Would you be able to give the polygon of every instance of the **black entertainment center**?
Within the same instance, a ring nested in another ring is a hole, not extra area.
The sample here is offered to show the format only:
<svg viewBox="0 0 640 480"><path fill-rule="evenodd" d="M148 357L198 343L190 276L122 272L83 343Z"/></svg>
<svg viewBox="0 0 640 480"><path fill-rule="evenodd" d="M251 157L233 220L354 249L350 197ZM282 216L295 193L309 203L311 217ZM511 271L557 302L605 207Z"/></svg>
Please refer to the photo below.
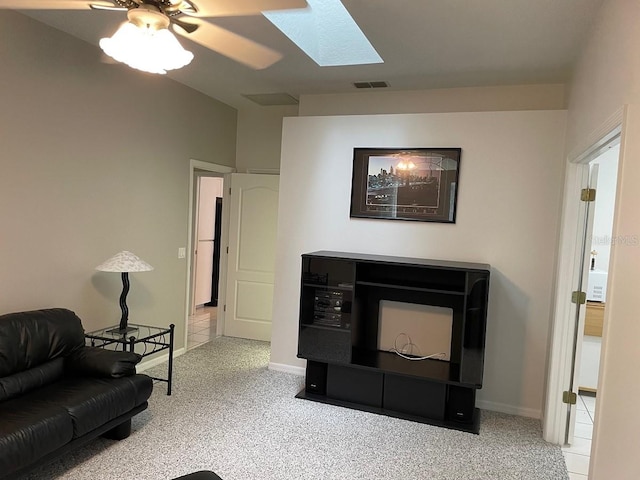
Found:
<svg viewBox="0 0 640 480"><path fill-rule="evenodd" d="M302 255L302 276L299 327L298 357L307 359L305 388L296 397L368 411L474 433L479 433L480 415L475 405L475 391L482 387L490 266L482 264L323 251ZM379 348L380 306L382 301L389 301L446 308L451 310L451 342L448 361L436 359L413 361Z"/></svg>

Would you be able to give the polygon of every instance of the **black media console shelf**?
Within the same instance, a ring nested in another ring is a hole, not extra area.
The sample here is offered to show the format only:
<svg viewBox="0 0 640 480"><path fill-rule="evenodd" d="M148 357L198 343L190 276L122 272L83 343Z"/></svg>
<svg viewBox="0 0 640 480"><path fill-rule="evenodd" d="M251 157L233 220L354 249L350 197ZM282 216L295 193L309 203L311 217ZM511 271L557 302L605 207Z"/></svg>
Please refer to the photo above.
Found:
<svg viewBox="0 0 640 480"><path fill-rule="evenodd" d="M373 412L475 433L479 432L480 414L475 405L475 391L482 387L490 266L485 264L455 262L323 251L302 255L302 276L299 329L298 356L307 360L305 388L296 397ZM395 353L379 350L378 343L380 304L381 300L448 308L452 311L450 357L449 361L433 359L415 361L402 358Z"/></svg>

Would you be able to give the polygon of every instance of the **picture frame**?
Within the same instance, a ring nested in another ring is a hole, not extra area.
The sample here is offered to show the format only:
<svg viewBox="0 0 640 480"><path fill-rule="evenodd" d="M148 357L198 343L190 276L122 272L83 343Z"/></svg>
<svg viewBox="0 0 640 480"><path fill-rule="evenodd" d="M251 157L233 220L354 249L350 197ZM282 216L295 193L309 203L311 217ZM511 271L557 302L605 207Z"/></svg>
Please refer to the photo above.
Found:
<svg viewBox="0 0 640 480"><path fill-rule="evenodd" d="M461 152L461 148L354 148L350 217L447 223L455 223Z"/></svg>

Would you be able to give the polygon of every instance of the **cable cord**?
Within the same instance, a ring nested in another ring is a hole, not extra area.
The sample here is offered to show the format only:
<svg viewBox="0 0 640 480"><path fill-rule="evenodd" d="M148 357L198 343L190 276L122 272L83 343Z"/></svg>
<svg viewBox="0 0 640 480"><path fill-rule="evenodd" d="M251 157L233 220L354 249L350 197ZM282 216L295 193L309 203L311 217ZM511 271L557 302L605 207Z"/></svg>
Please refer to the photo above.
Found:
<svg viewBox="0 0 640 480"><path fill-rule="evenodd" d="M447 354L443 352L435 353L430 355L424 356L410 356L412 351L414 347L419 353L419 349L417 345L413 344L409 335L405 333L399 333L394 341L394 348L388 351L396 354L401 357L408 360L415 361L428 360L426 359L438 358L443 359ZM399 350L398 346L398 339L403 336L406 337L407 341Z"/></svg>

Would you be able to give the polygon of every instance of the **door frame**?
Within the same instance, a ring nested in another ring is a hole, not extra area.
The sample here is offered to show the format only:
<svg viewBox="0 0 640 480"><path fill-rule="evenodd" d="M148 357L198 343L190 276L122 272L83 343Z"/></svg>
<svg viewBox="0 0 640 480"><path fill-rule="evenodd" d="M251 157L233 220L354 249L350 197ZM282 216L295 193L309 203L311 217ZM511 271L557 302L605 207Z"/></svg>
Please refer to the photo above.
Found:
<svg viewBox="0 0 640 480"><path fill-rule="evenodd" d="M223 198L227 197L225 189L229 186L229 174L236 172L236 168L227 166L191 159L189 166L188 220L188 230L186 258L187 262L187 276L186 287L184 329L184 344L186 350L187 344L189 320L195 292L194 266L195 258L193 246L197 218L198 184L197 179L201 176L221 176L223 180ZM227 258L226 251L221 248L219 284L219 295L226 294ZM228 202L223 201L221 241L223 245L228 245L228 235L229 215ZM216 335L220 335L223 331L224 325L224 310L218 309Z"/></svg>
<svg viewBox="0 0 640 480"><path fill-rule="evenodd" d="M585 174L588 176L589 162L601 154L622 133L624 125L624 109L619 109L577 149L568 154L565 172L565 180L561 220L554 285L555 294L553 303L549 359L547 369L547 383L543 423L543 438L550 443L563 444L566 430L566 406L562 401L562 393L570 383L573 353L574 318L570 318L570 304L575 259L579 246L576 240L579 234L580 192Z"/></svg>

